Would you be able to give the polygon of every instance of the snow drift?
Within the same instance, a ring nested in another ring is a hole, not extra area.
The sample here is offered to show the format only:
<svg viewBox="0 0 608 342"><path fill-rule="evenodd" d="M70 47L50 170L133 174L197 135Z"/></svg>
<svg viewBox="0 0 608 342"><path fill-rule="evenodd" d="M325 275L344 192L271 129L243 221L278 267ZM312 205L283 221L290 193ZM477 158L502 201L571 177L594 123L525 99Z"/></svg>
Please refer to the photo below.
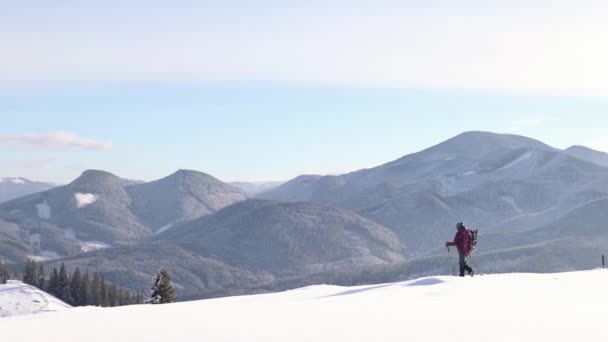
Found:
<svg viewBox="0 0 608 342"><path fill-rule="evenodd" d="M60 311L71 307L69 305L50 295L34 287L30 286L18 281L9 280L7 284L0 285L0 317L10 317L35 314L40 313Z"/></svg>

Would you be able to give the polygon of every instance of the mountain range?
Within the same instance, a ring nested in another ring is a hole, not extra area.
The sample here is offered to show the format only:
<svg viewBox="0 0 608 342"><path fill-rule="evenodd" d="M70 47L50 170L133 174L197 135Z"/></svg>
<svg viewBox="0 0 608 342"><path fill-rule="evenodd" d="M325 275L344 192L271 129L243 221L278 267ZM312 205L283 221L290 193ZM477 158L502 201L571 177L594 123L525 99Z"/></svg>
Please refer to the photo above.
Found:
<svg viewBox="0 0 608 342"><path fill-rule="evenodd" d="M0 241L26 253L21 253L21 262L25 257L54 258L63 257L113 246L130 245L165 230L170 229L173 225L213 213L226 206L247 199L244 191L228 185L206 174L193 171L181 170L163 179L147 183L123 179L104 171L88 170L70 184L27 196L0 204L0 226L9 227L1 230L7 237ZM11 260L19 257L14 254L2 256Z"/></svg>
<svg viewBox="0 0 608 342"><path fill-rule="evenodd" d="M39 192L45 191L52 188L57 186L56 184L41 182L32 181L28 179L20 177L8 177L6 178L0 178L0 203L17 198L25 196L31 194Z"/></svg>
<svg viewBox="0 0 608 342"><path fill-rule="evenodd" d="M144 289L159 266L170 268L182 298L197 298L291 288L316 283L354 284L392 281L450 271L450 262L442 242L453 239L456 222L463 221L470 227L480 229L480 244L475 260L485 272L533 271L546 272L593 268L608 243L608 229L604 228L608 213L608 154L578 146L562 150L527 137L483 132L466 132L430 148L372 168L335 176L304 175L282 184L274 184L263 192L247 191L200 172L181 170L161 180L146 183L122 179L106 172L90 170L70 184L23 197L0 204L0 256L8 262L21 263L28 257L48 260L51 265L60 262L102 273L112 282L134 289Z"/></svg>

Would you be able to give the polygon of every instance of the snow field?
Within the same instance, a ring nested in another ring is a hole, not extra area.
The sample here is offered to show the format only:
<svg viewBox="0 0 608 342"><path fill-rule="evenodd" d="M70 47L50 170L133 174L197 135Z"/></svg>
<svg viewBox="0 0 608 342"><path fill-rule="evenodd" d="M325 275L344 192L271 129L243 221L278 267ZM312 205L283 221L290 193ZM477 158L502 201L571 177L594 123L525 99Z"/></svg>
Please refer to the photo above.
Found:
<svg viewBox="0 0 608 342"><path fill-rule="evenodd" d="M50 314L0 319L0 330L5 338L23 341L36 341L49 336L64 341L111 342L134 341L245 341L249 342L320 341L368 342L373 341L391 342L414 341L434 342L455 341L498 341L537 342L608 341L608 328L605 324L606 316L608 272L599 270L559 274L516 274L490 275L471 278L434 277L392 284L352 287L316 286L274 294L226 298L158 306L144 305L109 309L91 308L78 308ZM29 331L26 338L22 331Z"/></svg>

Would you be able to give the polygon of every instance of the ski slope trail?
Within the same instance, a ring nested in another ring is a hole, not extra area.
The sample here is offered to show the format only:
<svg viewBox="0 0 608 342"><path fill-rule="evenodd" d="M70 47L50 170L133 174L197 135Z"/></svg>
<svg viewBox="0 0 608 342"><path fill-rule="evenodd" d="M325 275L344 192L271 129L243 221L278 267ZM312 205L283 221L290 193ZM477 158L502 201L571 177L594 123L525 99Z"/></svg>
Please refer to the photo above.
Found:
<svg viewBox="0 0 608 342"><path fill-rule="evenodd" d="M32 341L51 340L96 342L175 341L311 342L315 341L342 342L401 342L405 341L438 342L502 341L537 342L608 341L608 328L605 323L606 319L608 272L597 270L558 274L515 274L493 275L471 278L433 277L398 283L357 287L315 286L274 294L226 298L166 305L143 305L108 309L94 308L77 308L48 314L0 319L0 330L6 340Z"/></svg>

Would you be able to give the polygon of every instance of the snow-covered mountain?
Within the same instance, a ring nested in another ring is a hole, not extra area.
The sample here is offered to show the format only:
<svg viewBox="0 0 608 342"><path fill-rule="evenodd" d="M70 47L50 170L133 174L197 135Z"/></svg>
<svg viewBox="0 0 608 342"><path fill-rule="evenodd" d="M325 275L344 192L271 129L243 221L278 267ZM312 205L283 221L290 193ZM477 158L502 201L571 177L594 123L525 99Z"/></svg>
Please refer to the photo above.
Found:
<svg viewBox="0 0 608 342"><path fill-rule="evenodd" d="M380 266L404 261L402 246L398 238L393 232L350 211L311 203L281 203L257 200L247 200L223 209L216 213L175 227L135 246L108 249L73 257L65 261L68 268L95 269L105 275L108 280L128 288L140 288L149 282L149 275L162 266L172 270L174 281L179 285L181 295L186 296L227 294L233 291L252 290L258 286L294 278L299 279L324 271Z"/></svg>
<svg viewBox="0 0 608 342"><path fill-rule="evenodd" d="M36 288L25 284L19 281L10 280L5 284L0 284L0 317L11 317L44 313L62 311L72 307L52 296L47 293Z"/></svg>
<svg viewBox="0 0 608 342"><path fill-rule="evenodd" d="M376 167L337 176L307 176L299 177L257 197L281 201L311 201L350 209L369 219L395 231L412 254L425 253L437 246L437 241L448 239L456 222L463 221L485 233L510 233L531 231L552 225L573 210L594 201L608 198L608 168L601 166L598 159L571 150L563 151L527 137L479 132L468 132L425 150ZM597 157L600 152L589 153Z"/></svg>
<svg viewBox="0 0 608 342"><path fill-rule="evenodd" d="M0 178L0 203L35 193L48 190L57 186L57 185L49 183L32 181L25 178L19 177L8 177L6 178Z"/></svg>
<svg viewBox="0 0 608 342"><path fill-rule="evenodd" d="M191 298L274 291L318 283L350 285L391 281L446 272L446 250L442 243L453 238L455 222L464 221L469 227L481 229L477 261L493 272L549 272L593 268L608 243L608 231L603 226L608 219L608 170L596 158L601 152L578 153L579 149L560 150L526 137L479 132L467 132L422 151L376 167L337 176L302 176L258 196L275 200L248 200L244 191L200 172L182 170L160 180L148 183L129 181L101 171L87 171L71 184L0 204L0 256L11 262L23 262L26 257L64 261L71 268L79 267L96 270L118 285L137 290L145 287L153 273L161 266L170 267L182 294Z"/></svg>
<svg viewBox="0 0 608 342"><path fill-rule="evenodd" d="M6 235L13 249L26 249L26 253L16 260L16 253L6 254L6 249L0 249L0 256L14 262L23 261L26 255L49 259L72 255L92 250L118 245L132 244L169 228L175 224L205 216L233 203L247 199L244 191L226 184L206 174L200 172L181 170L161 180L147 183L123 179L104 171L88 170L70 184L20 198L0 204L0 235ZM7 241L0 239L0 247Z"/></svg>
<svg viewBox="0 0 608 342"><path fill-rule="evenodd" d="M608 153L598 151L582 146L573 146L564 151L564 152L574 157L597 164L601 166L608 167Z"/></svg>
<svg viewBox="0 0 608 342"><path fill-rule="evenodd" d="M253 196L258 194L262 192L268 191L277 187L284 183L282 182L273 181L271 182L233 182L229 183L229 184L241 189L245 191L248 195Z"/></svg>
<svg viewBox="0 0 608 342"><path fill-rule="evenodd" d="M52 336L55 340L96 342L181 341L201 341L302 342L307 341L360 342L378 341L387 342L417 341L434 342L506 341L529 342L547 341L558 342L584 341L589 342L602 342L608 340L608 330L605 326L604 301L608 271L593 271L557 274L517 274L489 275L472 278L458 278L442 276L424 278L410 281L357 287L315 286L275 294L226 298L156 306L144 305L115 308L77 308L55 313L17 318L0 319L0 330L4 338L10 341L37 342ZM99 322L112 329L99 329Z"/></svg>

